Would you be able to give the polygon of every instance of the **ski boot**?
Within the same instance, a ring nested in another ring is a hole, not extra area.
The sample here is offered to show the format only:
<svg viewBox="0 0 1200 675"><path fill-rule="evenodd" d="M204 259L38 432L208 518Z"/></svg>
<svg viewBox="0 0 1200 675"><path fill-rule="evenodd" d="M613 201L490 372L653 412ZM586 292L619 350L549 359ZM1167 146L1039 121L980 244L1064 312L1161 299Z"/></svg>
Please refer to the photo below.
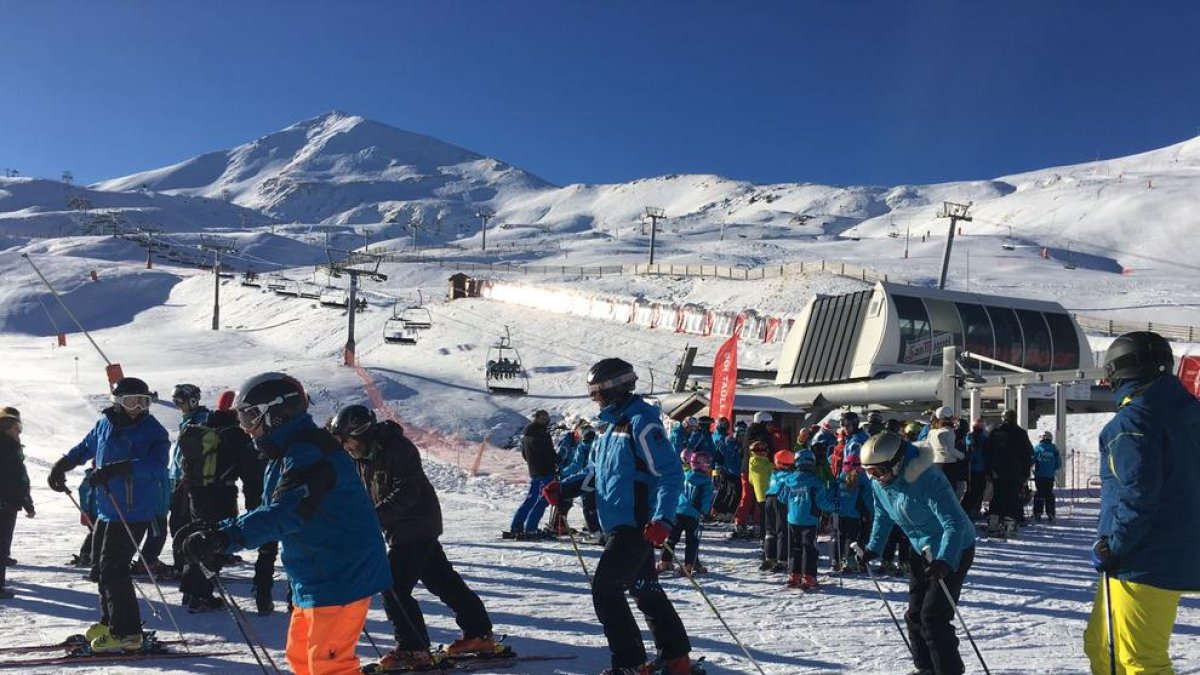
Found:
<svg viewBox="0 0 1200 675"><path fill-rule="evenodd" d="M143 635L140 631L129 635L118 636L110 633L103 634L90 641L90 650L95 653L126 653L143 651L144 647Z"/></svg>
<svg viewBox="0 0 1200 675"><path fill-rule="evenodd" d="M374 668L368 667L363 671L379 673L432 670L438 667L428 649L408 650L402 650L397 648L389 651L376 663Z"/></svg>
<svg viewBox="0 0 1200 675"><path fill-rule="evenodd" d="M481 636L469 637L465 636L454 641L446 649L446 655L452 659L471 658L499 658L515 656L511 648L501 644L490 632Z"/></svg>
<svg viewBox="0 0 1200 675"><path fill-rule="evenodd" d="M650 665L644 663L643 665L626 667L605 669L600 675L654 675Z"/></svg>
<svg viewBox="0 0 1200 675"><path fill-rule="evenodd" d="M10 567L18 565L18 561L11 557L7 557L5 561L5 566Z"/></svg>
<svg viewBox="0 0 1200 675"><path fill-rule="evenodd" d="M885 561L880 564L878 570L880 574L889 574L894 573L897 568L893 561Z"/></svg>
<svg viewBox="0 0 1200 675"><path fill-rule="evenodd" d="M761 563L759 567L759 571L764 572L770 572L774 567L777 562L771 559L764 558Z"/></svg>
<svg viewBox="0 0 1200 675"><path fill-rule="evenodd" d="M1013 519L1004 519L1003 523L1004 527L1004 538L1016 538L1018 531L1018 522Z"/></svg>
<svg viewBox="0 0 1200 675"><path fill-rule="evenodd" d="M501 532L502 539L509 540L519 540L524 531L517 529L513 529L515 530L503 531Z"/></svg>
<svg viewBox="0 0 1200 675"><path fill-rule="evenodd" d="M254 586L254 595L257 613L260 616L270 616L274 611L274 607L271 586L267 585Z"/></svg>
<svg viewBox="0 0 1200 675"><path fill-rule="evenodd" d="M217 609L224 607L224 601L220 598L212 596L207 597L198 595L194 595L189 598L188 612L192 614L202 613Z"/></svg>
<svg viewBox="0 0 1200 675"><path fill-rule="evenodd" d="M659 660L656 664L656 672L662 675L693 675L694 671L689 654L685 654L680 656L669 659ZM698 672L702 673L705 671L701 670Z"/></svg>
<svg viewBox="0 0 1200 675"><path fill-rule="evenodd" d="M788 568L787 562L779 561L774 564L770 570L770 572L775 573L783 573L787 572Z"/></svg>
<svg viewBox="0 0 1200 675"><path fill-rule="evenodd" d="M111 634L109 626L99 622L92 625L85 631L84 636L86 642L90 643L97 638L103 636Z"/></svg>
<svg viewBox="0 0 1200 675"><path fill-rule="evenodd" d="M804 574L801 580L800 589L804 591L815 591L820 590L820 586L814 575L808 574Z"/></svg>
<svg viewBox="0 0 1200 675"><path fill-rule="evenodd" d="M674 571L675 567L673 561L662 560L656 564L656 570L660 573L662 573Z"/></svg>
<svg viewBox="0 0 1200 675"><path fill-rule="evenodd" d="M802 575L798 573L790 573L787 580L786 585L789 588L801 588L803 583Z"/></svg>

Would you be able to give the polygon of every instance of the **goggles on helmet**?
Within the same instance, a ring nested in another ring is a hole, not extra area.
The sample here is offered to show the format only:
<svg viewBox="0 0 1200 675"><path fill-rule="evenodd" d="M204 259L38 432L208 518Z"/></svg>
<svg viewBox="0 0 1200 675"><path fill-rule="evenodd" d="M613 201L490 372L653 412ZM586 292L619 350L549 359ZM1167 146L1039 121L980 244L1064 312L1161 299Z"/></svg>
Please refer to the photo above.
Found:
<svg viewBox="0 0 1200 675"><path fill-rule="evenodd" d="M151 402L151 396L140 394L127 394L125 395L113 395L112 399L114 403L129 411L136 410L148 410Z"/></svg>

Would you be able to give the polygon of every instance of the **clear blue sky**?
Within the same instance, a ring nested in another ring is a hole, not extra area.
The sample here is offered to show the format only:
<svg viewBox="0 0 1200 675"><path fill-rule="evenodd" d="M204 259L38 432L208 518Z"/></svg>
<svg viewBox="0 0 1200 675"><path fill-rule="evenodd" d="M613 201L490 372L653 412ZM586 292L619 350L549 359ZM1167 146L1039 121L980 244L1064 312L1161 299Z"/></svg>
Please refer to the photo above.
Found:
<svg viewBox="0 0 1200 675"><path fill-rule="evenodd" d="M358 114L510 162L555 183L623 181L668 173L712 173L759 182L809 181L836 184L900 184L979 178L1142 151L1200 135L1200 2L910 2L556 1L436 0L311 2L299 0L120 1L0 0L0 167L55 179L67 168L84 183L183 161L202 152L231 147L335 108Z"/></svg>

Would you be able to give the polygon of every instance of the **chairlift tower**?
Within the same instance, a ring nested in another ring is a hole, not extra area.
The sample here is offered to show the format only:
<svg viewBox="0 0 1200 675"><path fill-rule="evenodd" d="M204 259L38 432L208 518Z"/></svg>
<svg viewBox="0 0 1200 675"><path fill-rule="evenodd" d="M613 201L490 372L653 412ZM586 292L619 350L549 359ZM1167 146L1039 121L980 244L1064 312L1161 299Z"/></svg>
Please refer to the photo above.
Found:
<svg viewBox="0 0 1200 675"><path fill-rule="evenodd" d="M358 281L359 277L366 277L374 281L387 281L387 276L378 271L383 256L363 252L353 253L341 251L336 252L346 254L346 258L335 262L332 257L335 251L327 249L329 259L328 270L330 275L336 277L346 274L350 279L349 284L347 312L348 316L347 341L344 350L344 366L354 366L356 362L355 353L355 319L358 304L357 297ZM371 265L371 269L358 269L353 265Z"/></svg>
<svg viewBox="0 0 1200 675"><path fill-rule="evenodd" d="M220 268L220 258L222 254L235 253L237 249L226 243L219 242L215 240L202 240L199 246L201 250L213 252L214 258L213 268L214 288L214 304L212 320L212 330L219 330L219 310Z"/></svg>
<svg viewBox="0 0 1200 675"><path fill-rule="evenodd" d="M943 258L938 285L938 290L944 290L954 237L959 221L971 222L973 218L968 215L968 211L973 203L962 204L944 201L942 207L937 216L941 218L949 218L950 222L949 232L944 249Z"/></svg>
<svg viewBox="0 0 1200 675"><path fill-rule="evenodd" d="M650 241L649 264L654 265L654 255L656 239L657 223L660 220L665 219L665 212L663 208L645 206L645 214L643 221L650 220Z"/></svg>
<svg viewBox="0 0 1200 675"><path fill-rule="evenodd" d="M481 221L481 237L482 241L481 250L486 252L486 235L488 222L495 217L495 213L487 208L485 207L478 210L475 214Z"/></svg>

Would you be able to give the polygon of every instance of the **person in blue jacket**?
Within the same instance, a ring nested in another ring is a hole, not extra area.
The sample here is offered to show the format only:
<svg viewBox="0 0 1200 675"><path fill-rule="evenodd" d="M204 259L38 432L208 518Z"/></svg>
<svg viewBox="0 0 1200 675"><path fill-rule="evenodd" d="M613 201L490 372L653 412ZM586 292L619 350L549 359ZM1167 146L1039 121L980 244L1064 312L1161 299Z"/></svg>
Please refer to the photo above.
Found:
<svg viewBox="0 0 1200 675"><path fill-rule="evenodd" d="M1182 592L1200 592L1200 492L1200 402L1185 389L1174 373L1174 357L1170 344L1155 332L1131 332L1116 338L1105 354L1105 369L1119 409L1100 433L1101 504L1096 543L1093 547L1093 566L1104 574L1096 590L1094 606L1084 636L1084 648L1094 673L1110 673L1106 599L1111 601L1117 673L1173 673L1168 647Z"/></svg>
<svg viewBox="0 0 1200 675"><path fill-rule="evenodd" d="M987 431L983 418L976 418L965 440L967 450L969 474L967 491L962 499L961 503L972 520L978 520L982 518L982 503L988 482L987 458L985 452L987 437Z"/></svg>
<svg viewBox="0 0 1200 675"><path fill-rule="evenodd" d="M263 502L253 510L188 535L182 550L195 561L209 561L221 554L256 548L270 541L282 542L282 562L290 580L295 608L291 615L286 650L287 661L297 675L358 672L359 660L355 651L373 595L392 587L392 578L378 519L352 459L329 432L316 426L308 412L308 397L300 381L284 373L270 372L252 377L241 386L233 404L241 427L253 439L256 450L270 459L264 475Z"/></svg>
<svg viewBox="0 0 1200 675"><path fill-rule="evenodd" d="M702 519L711 509L714 496L714 489L712 477L712 458L704 452L695 452L690 457L690 470L686 472L683 488L679 499L675 521L667 545L663 549L658 571L668 571L674 569L675 549L680 539L685 537L685 554L681 572L685 577L703 571L697 568L697 560L700 541L699 530Z"/></svg>
<svg viewBox="0 0 1200 675"><path fill-rule="evenodd" d="M795 471L786 475L779 491L779 501L787 505L788 538L790 545L788 586L808 590L819 590L819 585L816 578L818 566L817 531L822 515L834 511L832 496L827 486L816 473L816 459L812 450L804 449L795 454Z"/></svg>
<svg viewBox="0 0 1200 675"><path fill-rule="evenodd" d="M1061 454L1052 441L1053 436L1050 431L1044 431L1038 444L1033 447L1033 468L1036 491L1034 496L1033 509L1035 521L1040 521L1044 512L1051 524L1055 521L1055 505L1054 484L1057 471L1062 467Z"/></svg>
<svg viewBox="0 0 1200 675"><path fill-rule="evenodd" d="M593 445L591 470L549 484L543 493L553 503L591 489L596 496L599 520L607 539L592 580L593 604L610 648L612 668L603 671L609 675L642 675L650 672L640 631L624 596L628 592L646 617L662 663L660 672L670 675L687 675L691 672L690 657L691 645L682 622L658 580L653 548L662 546L671 532L683 483L683 469L661 423L660 410L633 393L637 377L631 364L619 358L603 358L588 370L589 397L602 408L598 418L609 426Z"/></svg>
<svg viewBox="0 0 1200 675"><path fill-rule="evenodd" d="M730 430L728 420L722 416L719 420L713 435L714 445L714 487L716 496L713 509L716 519L725 522L732 522L734 514L741 499L741 475L743 460L743 446L747 425L743 422L739 422Z"/></svg>
<svg viewBox="0 0 1200 675"><path fill-rule="evenodd" d="M795 453L789 450L777 452L774 459L774 469L771 473L763 504L764 514L764 533L762 547L762 558L759 570L766 572L781 572L788 570L791 550L787 513L788 507L785 496L780 495L785 483L791 481L795 468Z"/></svg>
<svg viewBox="0 0 1200 675"><path fill-rule="evenodd" d="M158 514L163 483L166 479L169 442L167 430L148 412L152 398L147 384L138 378L126 377L116 382L112 391L112 405L103 410L103 416L83 440L55 463L48 479L53 490L67 493L66 472L94 459L95 466L88 481L96 491L97 516L92 539L92 561L97 574L102 618L85 633L93 650L99 652L139 651L143 645L140 614L131 577L131 561L141 540Z"/></svg>
<svg viewBox="0 0 1200 675"><path fill-rule="evenodd" d="M874 499L858 457L851 456L842 462L842 470L835 478L836 501L838 522L837 537L834 548L833 565L835 571L859 572L856 558L847 556L850 543L859 541L863 524L872 515Z"/></svg>
<svg viewBox="0 0 1200 675"><path fill-rule="evenodd" d="M937 581L942 580L957 604L963 583L974 559L975 528L960 505L953 489L942 471L934 469L933 449L927 444L913 445L891 431L870 438L863 447L860 461L871 481L876 507L870 538L859 561L861 566L878 557L893 526L901 528L911 542L909 553L909 603L905 616L915 665L918 673L932 675L959 675L965 671L958 649L959 643L953 623L954 609Z"/></svg>

